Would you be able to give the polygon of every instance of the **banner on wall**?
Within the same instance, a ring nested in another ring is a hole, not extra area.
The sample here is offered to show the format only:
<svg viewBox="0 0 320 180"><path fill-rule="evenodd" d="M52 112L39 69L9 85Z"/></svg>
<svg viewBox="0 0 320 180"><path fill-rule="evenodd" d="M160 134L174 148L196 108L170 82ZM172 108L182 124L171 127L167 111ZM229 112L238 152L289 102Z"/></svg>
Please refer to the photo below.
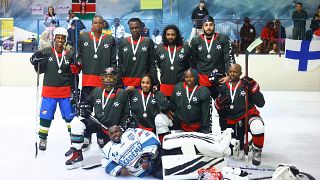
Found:
<svg viewBox="0 0 320 180"><path fill-rule="evenodd" d="M162 9L162 0L141 0L140 5L141 3L141 9Z"/></svg>
<svg viewBox="0 0 320 180"><path fill-rule="evenodd" d="M43 15L44 13L44 6L42 5L34 5L30 8L32 8L32 14L35 15Z"/></svg>
<svg viewBox="0 0 320 180"><path fill-rule="evenodd" d="M59 8L58 10L59 14L68 14L68 12L70 9L71 8L70 5L59 5L58 9Z"/></svg>
<svg viewBox="0 0 320 180"><path fill-rule="evenodd" d="M75 12L76 16L80 18L81 19L91 19L95 16L96 12L96 0L72 0L72 10Z"/></svg>

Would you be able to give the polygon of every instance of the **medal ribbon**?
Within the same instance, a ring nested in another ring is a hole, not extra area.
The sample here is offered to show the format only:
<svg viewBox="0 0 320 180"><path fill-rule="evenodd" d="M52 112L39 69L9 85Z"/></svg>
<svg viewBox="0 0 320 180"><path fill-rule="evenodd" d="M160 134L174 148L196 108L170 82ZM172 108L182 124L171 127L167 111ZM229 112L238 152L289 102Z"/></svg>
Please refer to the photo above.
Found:
<svg viewBox="0 0 320 180"><path fill-rule="evenodd" d="M105 92L105 88L103 91L102 96L102 109L104 109L107 104L108 101L110 97L114 90L114 88L112 88L112 89L109 93L107 97L106 102L104 98L105 98L104 96Z"/></svg>

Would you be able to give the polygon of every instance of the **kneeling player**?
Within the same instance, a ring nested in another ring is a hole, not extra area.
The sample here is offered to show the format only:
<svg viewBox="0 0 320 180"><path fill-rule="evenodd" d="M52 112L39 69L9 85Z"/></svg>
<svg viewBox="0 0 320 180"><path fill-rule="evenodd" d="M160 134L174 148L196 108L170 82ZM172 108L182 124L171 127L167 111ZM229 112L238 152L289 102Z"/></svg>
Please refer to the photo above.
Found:
<svg viewBox="0 0 320 180"><path fill-rule="evenodd" d="M261 154L264 142L264 123L262 119L259 115L261 113L257 110L256 106L260 107L264 107L265 101L263 95L260 91L259 84L251 78L247 77L240 78L242 72L240 64L235 64L230 66L228 73L231 81L225 83L221 85L219 97L215 101L215 105L218 111L226 111L226 118L228 126L234 129L235 133L234 132L235 138L240 140L240 147L243 148L244 143L245 125L245 118L247 115L249 120L248 125L248 131L251 133L253 142L253 154L252 163L255 165L260 165L261 161ZM245 91L248 91L248 114L246 114L245 109L246 108Z"/></svg>
<svg viewBox="0 0 320 180"><path fill-rule="evenodd" d="M96 133L99 131L105 131L106 137L104 138L110 139L107 135L107 130L102 128L100 125L90 119L91 113L90 109L94 108L95 118L102 124L107 127L113 124L119 124L121 118L123 117L127 99L127 94L124 89L116 89L116 78L117 78L115 70L112 68L108 68L105 70L105 74L102 78L104 88L97 87L92 91L85 102L80 104L80 110L81 116L87 118L80 120L74 120L71 124L72 129L71 132L71 140L72 144L71 147L73 154L71 158L66 161L67 168L70 169L79 168L77 167L83 166L83 158L81 148L83 144L84 140L84 132Z"/></svg>
<svg viewBox="0 0 320 180"><path fill-rule="evenodd" d="M106 158L102 160L102 165L107 173L113 176L130 176L143 177L152 174L154 169L158 169L153 165L158 164L154 161L157 156L160 143L157 139L154 133L138 128L133 129L129 128L124 132L122 132L120 126L114 125L109 128L109 134L111 141L108 142L103 149Z"/></svg>

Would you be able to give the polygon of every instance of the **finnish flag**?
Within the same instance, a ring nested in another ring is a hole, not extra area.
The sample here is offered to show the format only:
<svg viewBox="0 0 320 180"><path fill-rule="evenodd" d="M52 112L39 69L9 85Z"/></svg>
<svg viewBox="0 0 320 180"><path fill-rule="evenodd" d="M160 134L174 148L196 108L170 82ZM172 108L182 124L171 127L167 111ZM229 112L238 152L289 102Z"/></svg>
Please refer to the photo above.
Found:
<svg viewBox="0 0 320 180"><path fill-rule="evenodd" d="M317 68L320 64L320 41L316 41L296 40L286 39L285 59L288 63L290 66L294 66L298 71L311 71Z"/></svg>

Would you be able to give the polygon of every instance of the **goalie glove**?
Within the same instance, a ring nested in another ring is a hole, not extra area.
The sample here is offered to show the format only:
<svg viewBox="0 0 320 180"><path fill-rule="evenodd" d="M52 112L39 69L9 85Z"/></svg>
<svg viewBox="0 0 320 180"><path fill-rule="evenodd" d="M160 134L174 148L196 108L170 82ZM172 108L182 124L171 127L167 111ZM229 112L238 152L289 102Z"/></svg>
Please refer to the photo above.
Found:
<svg viewBox="0 0 320 180"><path fill-rule="evenodd" d="M43 51L39 51L35 53L34 53L30 59L31 64L33 65L37 65L39 63L47 62L49 58L49 55L44 53Z"/></svg>
<svg viewBox="0 0 320 180"><path fill-rule="evenodd" d="M217 110L221 110L227 108L229 108L231 104L231 100L230 95L226 94L228 93L222 92L221 92L218 97L215 101L215 108L216 106Z"/></svg>
<svg viewBox="0 0 320 180"><path fill-rule="evenodd" d="M242 83L242 85L249 93L254 94L260 90L259 84L253 79L247 76L246 76L241 79Z"/></svg>

